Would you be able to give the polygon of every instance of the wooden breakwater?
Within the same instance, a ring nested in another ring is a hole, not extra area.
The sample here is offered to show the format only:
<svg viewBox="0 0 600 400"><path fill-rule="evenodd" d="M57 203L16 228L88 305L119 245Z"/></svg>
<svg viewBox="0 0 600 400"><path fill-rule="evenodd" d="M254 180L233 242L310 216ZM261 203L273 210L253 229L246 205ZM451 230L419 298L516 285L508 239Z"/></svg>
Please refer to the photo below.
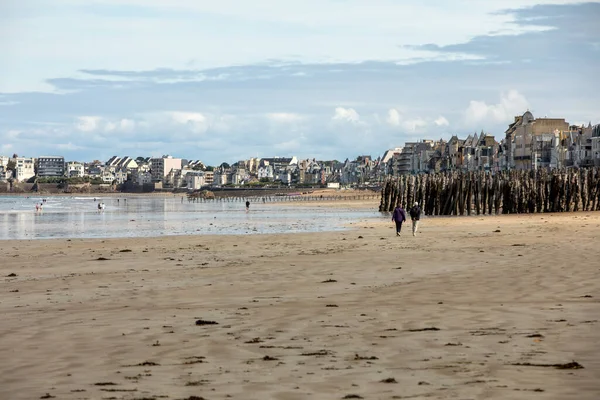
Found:
<svg viewBox="0 0 600 400"><path fill-rule="evenodd" d="M387 179L382 186L379 211L393 211L397 203L409 208L415 201L420 204L425 215L473 215L585 211L600 210L600 168L586 168L584 169L554 170L486 172L451 172L417 175L406 175Z"/></svg>
<svg viewBox="0 0 600 400"><path fill-rule="evenodd" d="M209 195L208 196L199 192L194 192L187 194L188 202L198 202L202 203L217 202L244 202L248 201L252 203L297 202L321 202L344 201L360 201L377 200L380 196L377 194L365 194L343 195L328 194L322 195L299 195L283 193L279 193L271 195L257 196L227 196L220 197Z"/></svg>

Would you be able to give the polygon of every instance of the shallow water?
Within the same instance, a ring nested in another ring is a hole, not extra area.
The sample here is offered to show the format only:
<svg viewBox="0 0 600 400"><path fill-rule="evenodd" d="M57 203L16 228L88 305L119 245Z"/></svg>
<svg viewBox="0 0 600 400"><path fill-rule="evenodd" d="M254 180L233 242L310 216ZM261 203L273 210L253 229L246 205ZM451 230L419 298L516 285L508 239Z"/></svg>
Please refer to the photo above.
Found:
<svg viewBox="0 0 600 400"><path fill-rule="evenodd" d="M182 203L180 197L135 197L131 198L103 197L95 200L91 197L47 197L41 212L36 212L35 205L43 202L39 197L0 197L0 240L13 239L78 238L149 237L165 235L220 234L257 234L331 231L347 229L348 223L381 217L378 212L335 208L285 205L253 202L248 213L243 202L190 203L186 200ZM105 209L98 212L97 201L105 202Z"/></svg>

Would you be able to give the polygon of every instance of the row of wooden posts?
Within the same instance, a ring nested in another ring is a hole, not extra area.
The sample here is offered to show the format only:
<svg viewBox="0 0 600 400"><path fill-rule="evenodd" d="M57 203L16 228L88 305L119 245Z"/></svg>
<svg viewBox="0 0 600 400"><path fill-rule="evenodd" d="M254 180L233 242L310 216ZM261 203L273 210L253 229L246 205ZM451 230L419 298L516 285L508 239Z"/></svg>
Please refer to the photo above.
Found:
<svg viewBox="0 0 600 400"><path fill-rule="evenodd" d="M188 202L243 202L250 201L251 203L282 202L290 202L299 201L303 202L310 201L332 201L355 200L375 200L380 196L376 194L370 194L368 195L336 196L334 195L320 196L268 196L246 197L241 196L229 197L216 197L208 198L197 196L188 195Z"/></svg>
<svg viewBox="0 0 600 400"><path fill-rule="evenodd" d="M397 204L410 208L415 202L419 203L425 215L465 215L531 213L581 211L600 210L600 168L588 168L563 170L507 171L493 173L484 171L474 172L451 172L422 175L408 175L387 179L382 187L379 211L393 211Z"/></svg>

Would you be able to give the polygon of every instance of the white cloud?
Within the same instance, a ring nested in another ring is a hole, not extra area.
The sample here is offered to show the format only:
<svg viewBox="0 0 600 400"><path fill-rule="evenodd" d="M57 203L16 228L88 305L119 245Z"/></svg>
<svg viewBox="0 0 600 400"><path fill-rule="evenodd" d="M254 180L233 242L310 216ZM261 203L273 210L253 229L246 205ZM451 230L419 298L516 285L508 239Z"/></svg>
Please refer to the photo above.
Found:
<svg viewBox="0 0 600 400"><path fill-rule="evenodd" d="M22 132L23 131L11 129L13 130L8 130L6 133L6 138L10 140L17 140Z"/></svg>
<svg viewBox="0 0 600 400"><path fill-rule="evenodd" d="M107 122L104 128L105 131L110 132L114 131L125 132L130 132L134 130L136 126L136 122L131 119L121 119L120 121L112 122Z"/></svg>
<svg viewBox="0 0 600 400"><path fill-rule="evenodd" d="M501 94L500 103L487 105L487 102L471 100L464 114L465 120L467 126L472 127L482 123L506 123L511 121L515 115L523 114L529 107L529 103L525 97L516 90L513 89Z"/></svg>
<svg viewBox="0 0 600 400"><path fill-rule="evenodd" d="M388 116L386 120L386 121L389 125L396 126L400 126L401 120L402 119L401 115L398 110L394 109L390 109L388 112Z"/></svg>
<svg viewBox="0 0 600 400"><path fill-rule="evenodd" d="M414 118L416 119L411 119L403 122L403 127L407 130L411 132L423 131L422 130L429 124L424 119L420 118Z"/></svg>
<svg viewBox="0 0 600 400"><path fill-rule="evenodd" d="M393 109L388 110L388 115L386 121L390 126L401 129L405 131L412 132L416 132L421 131L428 126L428 121L420 117L410 118L406 119L402 113L398 109L393 108Z"/></svg>
<svg viewBox="0 0 600 400"><path fill-rule="evenodd" d="M272 122L281 123L294 123L302 121L304 118L302 115L294 113L268 113L267 115L267 119Z"/></svg>
<svg viewBox="0 0 600 400"><path fill-rule="evenodd" d="M69 143L59 144L55 145L55 148L59 150L73 151L85 149L83 148L85 147L76 145L71 142L67 142Z"/></svg>
<svg viewBox="0 0 600 400"><path fill-rule="evenodd" d="M76 121L76 128L83 132L91 132L95 131L99 129L102 118L98 116L79 116Z"/></svg>
<svg viewBox="0 0 600 400"><path fill-rule="evenodd" d="M449 122L444 116L440 116L434 121L435 125L442 127L440 126L449 126Z"/></svg>
<svg viewBox="0 0 600 400"><path fill-rule="evenodd" d="M356 124L360 122L360 116L356 110L352 108L336 107L334 115L332 118L333 121L348 122Z"/></svg>
<svg viewBox="0 0 600 400"><path fill-rule="evenodd" d="M195 112L187 112L175 111L173 112L168 112L168 114L175 123L187 126L192 132L197 133L203 133L207 131L209 126L209 123L206 116L203 114Z"/></svg>

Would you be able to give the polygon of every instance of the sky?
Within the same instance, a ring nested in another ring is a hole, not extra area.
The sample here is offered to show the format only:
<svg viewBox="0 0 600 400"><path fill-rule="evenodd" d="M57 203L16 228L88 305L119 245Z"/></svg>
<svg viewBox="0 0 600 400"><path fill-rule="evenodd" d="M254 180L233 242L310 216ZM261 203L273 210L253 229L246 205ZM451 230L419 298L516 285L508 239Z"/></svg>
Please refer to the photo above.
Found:
<svg viewBox="0 0 600 400"><path fill-rule="evenodd" d="M556 0L410 0L95 0L1 0L0 5L0 156L16 153L21 156L62 155L72 161L107 160L110 156L159 156L168 154L214 165L256 157L292 156L329 160L382 155L385 150L415 140L463 137L483 130L500 140L513 117L529 110L537 117L565 118L572 124L600 123L600 1L582 3Z"/></svg>

